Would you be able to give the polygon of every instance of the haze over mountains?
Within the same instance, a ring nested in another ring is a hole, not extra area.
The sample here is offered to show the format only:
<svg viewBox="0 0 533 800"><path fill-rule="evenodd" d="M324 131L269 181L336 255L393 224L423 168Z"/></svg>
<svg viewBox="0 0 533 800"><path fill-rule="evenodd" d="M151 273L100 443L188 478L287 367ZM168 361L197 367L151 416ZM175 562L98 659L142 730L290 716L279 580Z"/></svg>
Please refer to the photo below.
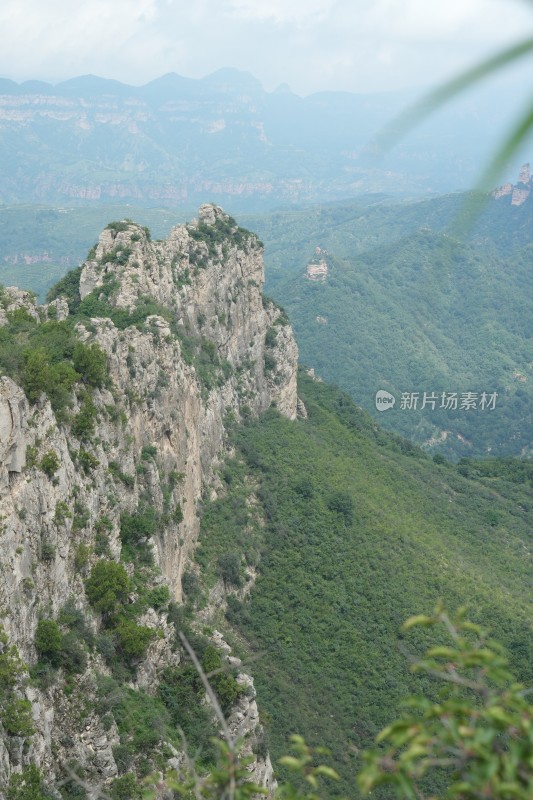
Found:
<svg viewBox="0 0 533 800"><path fill-rule="evenodd" d="M233 212L307 202L323 202L376 191L410 194L468 189L474 182L478 171L508 121L513 103L513 91L496 89L479 93L444 110L378 162L374 157L371 138L414 98L414 93L353 94L342 92L323 92L301 98L284 85L269 94L250 73L225 68L199 80L168 74L139 88L87 75L53 86L36 80L20 84L0 79L0 203L92 203L121 201L143 204L194 206L198 201L215 200Z"/></svg>

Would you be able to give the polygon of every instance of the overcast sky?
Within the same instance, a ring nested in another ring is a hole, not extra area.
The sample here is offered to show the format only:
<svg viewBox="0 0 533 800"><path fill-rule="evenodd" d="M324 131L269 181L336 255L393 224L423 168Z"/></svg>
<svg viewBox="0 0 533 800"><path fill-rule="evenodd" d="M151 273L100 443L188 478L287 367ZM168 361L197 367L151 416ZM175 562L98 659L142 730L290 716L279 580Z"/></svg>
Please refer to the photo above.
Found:
<svg viewBox="0 0 533 800"><path fill-rule="evenodd" d="M441 80L485 54L533 31L533 0L0 0L0 75L18 81L32 78L54 82L89 73L139 86L169 71L192 77L201 77L225 65L252 72L269 91L284 81L301 96L320 90L377 91L422 86Z"/></svg>

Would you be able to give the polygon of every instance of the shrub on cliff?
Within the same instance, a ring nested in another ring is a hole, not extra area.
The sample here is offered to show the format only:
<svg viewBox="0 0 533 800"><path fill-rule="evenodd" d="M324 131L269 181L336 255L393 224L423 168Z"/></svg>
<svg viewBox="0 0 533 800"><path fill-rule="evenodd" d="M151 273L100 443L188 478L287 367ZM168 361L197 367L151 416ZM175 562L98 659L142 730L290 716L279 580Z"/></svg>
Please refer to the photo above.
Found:
<svg viewBox="0 0 533 800"><path fill-rule="evenodd" d="M90 386L100 388L105 385L107 376L107 361L105 353L97 344L87 345L81 342L77 342L74 347L73 356L73 364L76 371L81 377L82 381Z"/></svg>
<svg viewBox="0 0 533 800"><path fill-rule="evenodd" d="M21 773L12 773L7 791L7 800L50 800L57 795L47 790L43 783L43 779L39 770L33 763L24 767Z"/></svg>
<svg viewBox="0 0 533 800"><path fill-rule="evenodd" d="M226 712L229 710L243 690L232 675L224 671L222 659L219 651L214 645L210 644L206 647L202 660L202 668L207 675L220 703L222 710Z"/></svg>
<svg viewBox="0 0 533 800"><path fill-rule="evenodd" d="M89 396L86 396L78 413L73 419L71 427L71 431L73 435L85 441L90 440L94 432L94 428L97 414L97 410L94 404L91 400Z"/></svg>
<svg viewBox="0 0 533 800"><path fill-rule="evenodd" d="M119 651L126 661L142 658L145 654L149 644L154 636L154 631L146 626L141 626L131 620L121 620L116 627L114 631L116 636L117 646Z"/></svg>
<svg viewBox="0 0 533 800"><path fill-rule="evenodd" d="M58 666L61 660L62 638L61 632L57 623L51 619L42 619L38 621L35 637L35 646L40 657L46 660L54 666Z"/></svg>
<svg viewBox="0 0 533 800"><path fill-rule="evenodd" d="M8 637L0 624L0 722L6 732L9 736L28 737L32 735L34 731L32 724L31 709L31 703L19 697L17 693L21 688L26 670L25 664L21 660L17 648L8 644Z"/></svg>
<svg viewBox="0 0 533 800"><path fill-rule="evenodd" d="M50 302L63 295L67 300L70 313L75 314L79 307L81 300L79 289L79 284L82 270L82 266L70 271L49 290L46 299Z"/></svg>
<svg viewBox="0 0 533 800"><path fill-rule="evenodd" d="M42 458L40 462L40 467L43 472L50 478L56 473L60 466L60 462L59 457L55 451L51 450L45 453Z"/></svg>
<svg viewBox="0 0 533 800"><path fill-rule="evenodd" d="M107 614L112 613L118 604L126 599L130 585L127 573L123 565L115 562L102 559L95 564L85 584L86 593L90 604L98 611Z"/></svg>
<svg viewBox="0 0 533 800"><path fill-rule="evenodd" d="M54 410L58 412L68 405L70 393L79 376L73 367L64 361L57 363L51 363L48 351L43 347L34 349L26 349L23 355L23 364L21 374L21 380L23 388L30 403L35 403L43 392L48 396Z"/></svg>

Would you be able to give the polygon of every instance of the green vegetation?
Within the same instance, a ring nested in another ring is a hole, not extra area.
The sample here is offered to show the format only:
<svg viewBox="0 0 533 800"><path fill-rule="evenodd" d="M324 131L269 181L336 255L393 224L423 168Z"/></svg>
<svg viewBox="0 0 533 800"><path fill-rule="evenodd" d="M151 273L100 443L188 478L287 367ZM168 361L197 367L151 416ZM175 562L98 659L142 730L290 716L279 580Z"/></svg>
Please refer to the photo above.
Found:
<svg viewBox="0 0 533 800"><path fill-rule="evenodd" d="M145 460L153 458L157 455L157 448L153 445L146 445L142 447L141 454L141 459Z"/></svg>
<svg viewBox="0 0 533 800"><path fill-rule="evenodd" d="M198 758L189 758L176 773L167 774L164 785L177 796L193 796L213 800L230 797L236 800L248 800L266 793L266 789L250 780L249 766L253 760L253 756L242 756L243 744L242 740L234 741L228 736L225 741L214 740L214 753L216 761L207 772L203 771ZM321 765L312 766L308 763L314 758L314 752L303 744L297 751L302 763L302 771L310 784L315 788L318 784L316 776L325 774L323 770L328 769ZM319 800L315 793L301 794L287 784L278 789L275 796L289 800ZM153 796L153 789L157 779L155 775L150 777L145 796L149 797Z"/></svg>
<svg viewBox="0 0 533 800"><path fill-rule="evenodd" d="M133 660L142 658L145 654L149 644L154 635L154 631L147 627L138 625L134 621L121 619L114 629L115 638L118 650L126 662Z"/></svg>
<svg viewBox="0 0 533 800"><path fill-rule="evenodd" d="M240 556L235 552L228 552L220 555L217 560L218 573L225 583L237 588L239 588L243 585L243 581Z"/></svg>
<svg viewBox="0 0 533 800"><path fill-rule="evenodd" d="M197 671L191 663L187 654L180 649L180 665L165 668L160 675L156 695L126 687L123 681L129 676L116 668L114 677L98 676L98 700L95 711L102 715L113 715L120 733L120 745L114 748L114 754L120 773L126 773L134 768L139 773L141 760L148 761L147 769L141 773L145 774L165 763L162 757L163 742L169 742L178 748L183 746L181 735L185 735L191 754L195 752L201 772L214 765L215 751L212 738L216 735L211 708L204 703L205 691ZM232 673L222 670L222 660L216 649L201 636L190 630L178 606L170 606L169 620L173 619L177 630L184 630L205 670L211 671L219 700L226 708L241 690ZM121 631L122 645L133 646L127 657L135 660L146 643L130 621L122 619L114 633ZM117 658L120 645L117 639L116 649L110 650L112 660Z"/></svg>
<svg viewBox="0 0 533 800"><path fill-rule="evenodd" d="M79 285L82 269L82 265L72 270L71 270L55 284L52 287L47 293L46 300L50 302L62 296L66 298L68 305L70 314L76 314L78 310L81 300L79 289Z"/></svg>
<svg viewBox="0 0 533 800"><path fill-rule="evenodd" d="M144 331L147 318L152 315L161 316L171 323L173 322L173 317L169 309L159 304L150 297L140 297L136 307L132 312L122 308L117 308L110 303L110 299L118 287L111 276L102 287L98 287L85 297L78 309L78 315L82 318L102 317L111 319L115 326L120 330L124 330L128 327L133 326Z"/></svg>
<svg viewBox="0 0 533 800"><path fill-rule="evenodd" d="M201 222L196 226L190 225L186 227L190 237L197 242L202 242L206 244L208 249L208 258L215 259L226 256L228 244L234 247L241 248L251 243L262 246L255 235L244 228L239 227L232 217L217 218L214 224L208 224ZM190 255L190 262L200 268L207 266L207 258L193 250Z"/></svg>
<svg viewBox="0 0 533 800"><path fill-rule="evenodd" d="M40 555L41 561L46 562L50 562L54 560L56 555L56 549L54 545L47 539L43 539L41 542Z"/></svg>
<svg viewBox="0 0 533 800"><path fill-rule="evenodd" d="M24 767L21 773L12 773L7 791L7 800L51 800L54 796L51 791L47 790L41 774L39 770L33 763Z"/></svg>
<svg viewBox="0 0 533 800"><path fill-rule="evenodd" d="M22 385L30 402L35 403L43 392L47 394L55 410L59 411L69 403L69 395L78 377L68 363L50 364L46 351L42 347L22 353L23 366L20 375Z"/></svg>
<svg viewBox="0 0 533 800"><path fill-rule="evenodd" d="M141 800L143 792L142 789L139 785L137 776L132 773L127 773L127 774L114 780L111 786L111 792L110 792L112 800Z"/></svg>
<svg viewBox="0 0 533 800"><path fill-rule="evenodd" d="M147 540L156 532L158 519L153 506L142 506L133 513L124 512L121 516L120 538L123 546L122 551L122 558L127 561L135 561L146 564L152 564L152 553Z"/></svg>
<svg viewBox="0 0 533 800"><path fill-rule="evenodd" d="M379 786L392 787L398 800L435 800L437 795L448 800L529 800L533 787L533 707L526 697L529 692L510 674L501 644L489 639L486 630L466 619L464 608L452 620L440 603L433 616L417 615L407 620L402 627L404 632L414 627L442 625L450 644L433 644L423 657L410 656L412 672L421 672L439 680L443 687L437 696L407 697L402 717L386 727L377 737L377 747L363 754L364 766L356 778L364 795L382 796ZM241 756L242 741L233 739L219 715L225 734L217 749L216 764L204 775L198 768L197 759L188 757L177 772L168 773L164 781L165 788L182 796L192 792L199 797L215 799L226 796L225 790L229 785L234 798L247 797L261 790L246 780L246 766L250 760ZM279 784L275 796L279 800L318 800L329 795L324 780L339 781L339 773L323 761L330 753L324 746L310 747L302 736L291 735L291 753L278 760L288 772L290 779ZM150 790L159 777L154 775L149 782ZM148 787L145 796L152 796Z"/></svg>
<svg viewBox="0 0 533 800"><path fill-rule="evenodd" d="M532 738L533 708L508 668L502 646L488 637L487 631L465 619L464 609L451 620L440 604L433 616L416 615L403 624L403 631L443 624L451 644L432 644L424 656L409 656L412 672L429 675L424 696L409 698L401 717L378 734L376 746L363 754L363 770L356 776L361 792L383 798L380 785L393 785L397 798L429 800L437 790L440 796L458 800L487 798L529 800L533 786ZM145 797L149 787L141 788L137 777L138 794L132 795L132 776L149 773L160 764L163 740L179 744L176 727L182 730L194 755L177 773L166 775L168 789L184 791L202 783L202 796L217 798L221 786L233 775L246 797L258 789L246 781L248 760L239 755L240 741L212 745L207 736L213 732L210 714L201 701L205 690L197 670L187 662L164 671L156 698L120 685L115 678L99 676L99 698L96 710L103 718L116 719L122 743L113 749L121 776L113 782L111 796L123 797ZM327 763L330 753L322 746L310 747L301 736L291 736L293 755L285 755L278 761L289 777L278 787L278 800L318 800L331 794L322 779L339 781L339 773ZM214 646L188 632L223 709L229 709L240 689L231 676L221 671L221 655ZM12 777L7 796L24 800L43 800L49 796L36 767L26 767L21 776ZM65 607L61 618L73 625L80 614L72 607ZM415 652L426 645L427 635L414 639ZM56 654L57 631L43 637L47 644L53 639ZM437 695L432 688L436 677L444 686ZM351 774L351 797L356 774Z"/></svg>
<svg viewBox="0 0 533 800"><path fill-rule="evenodd" d="M169 603L171 597L169 587L165 584L161 584L148 591L146 600L149 606L157 610L164 609Z"/></svg>
<svg viewBox="0 0 533 800"><path fill-rule="evenodd" d="M44 659L54 666L58 666L60 662L60 658L62 641L61 631L57 623L51 619L40 619L37 625L35 637L35 646L39 655Z"/></svg>
<svg viewBox="0 0 533 800"><path fill-rule="evenodd" d="M457 460L460 456L515 455L532 450L530 418L533 399L533 359L531 247L531 203L516 208L493 200L466 238L459 238L453 224L465 196L457 195L424 202L366 208L361 204L331 206L310 214L284 218L295 225L281 229L281 217L271 218L266 259L269 292L283 301L293 323L302 362L316 369L321 378L338 384L384 426ZM305 279L305 267L316 241L327 250L328 278L322 283ZM374 398L380 388L396 396L396 406L386 413L376 414ZM495 411L479 410L481 393L498 393ZM402 393L418 393L417 410L400 409ZM476 411L460 409L461 394L476 392ZM443 408L442 393L458 393L458 410ZM423 407L424 392L437 398Z"/></svg>
<svg viewBox="0 0 533 800"><path fill-rule="evenodd" d="M455 459L464 456L529 452L529 411L532 400L530 301L531 202L515 208L505 199L490 202L464 242L457 239L453 223L466 196L450 195L423 202L396 202L382 195L301 210L242 218L247 226L258 231L266 243L267 290L284 301L293 321L302 359L327 380L334 381L351 394L357 402L374 415L374 396L377 388L389 389L398 398L395 410L379 416L381 424L421 443L431 441L431 448ZM412 413L399 410L400 395L404 392L420 392L419 406L424 393L498 391L496 413L449 411L427 407ZM134 324L142 327L149 313L167 313L146 300L132 313L113 308L108 296L114 291L113 278L85 299L81 311L84 317L107 315L121 328ZM240 233L233 220L218 220L216 224L190 228L191 235L211 248L222 247ZM303 274L317 244L326 249L331 274L323 285L305 281ZM200 374L208 389L224 378L223 371L195 344ZM80 271L73 271L61 281L72 311L80 311L77 284ZM46 390L67 398L72 388L72 373L55 375ZM38 363L28 367L29 391L33 370L41 371ZM274 369L271 354L267 354L266 369ZM124 258L123 249L108 258ZM50 211L51 216L62 222L62 216ZM37 392L44 378L38 375ZM449 433L440 440L441 430Z"/></svg>
<svg viewBox="0 0 533 800"><path fill-rule="evenodd" d="M80 342L76 342L73 353L73 364L76 371L81 377L82 382L92 387L100 388L105 385L107 378L107 361L105 353L95 344L90 345L86 345Z"/></svg>
<svg viewBox="0 0 533 800"><path fill-rule="evenodd" d="M158 696L166 709L168 717L172 725L183 730L192 747L201 749L204 762L209 762L213 756L213 749L210 740L214 730L209 710L201 702L205 694L198 675L192 664L187 664L179 667L170 667L164 670L158 688Z"/></svg>
<svg viewBox="0 0 533 800"><path fill-rule="evenodd" d="M136 307L133 311L115 307L112 300L118 289L118 282L112 269L104 275L102 285L97 287L82 300L79 294L79 283L81 267L71 271L49 291L47 297L49 301L61 295L66 296L73 319L69 321L71 325L76 321L85 321L94 317L110 318L118 329L123 330L131 325L144 330L147 317L154 315L162 316L172 324L174 318L167 308L159 305L152 297L140 297ZM83 382L91 386L103 386L106 382L106 358L96 345L87 347L77 342L73 355L74 365ZM100 264L125 265L132 253L131 248L118 244L100 259ZM111 227L124 224L127 228L129 223L111 223Z"/></svg>
<svg viewBox="0 0 533 800"><path fill-rule="evenodd" d="M114 461L110 461L108 465L108 469L109 473L122 482L126 487L131 488L134 486L135 480L135 476L123 472L118 462Z"/></svg>
<svg viewBox="0 0 533 800"><path fill-rule="evenodd" d="M112 715L116 722L120 733L120 745L114 748L114 754L120 773L127 773L135 762L139 763L139 759L148 757L152 762L152 767L161 760L161 747L164 740L179 746L179 735L173 726L169 715L165 706L159 697L150 695L142 690L137 691L124 686L124 675L119 678L100 675L97 677L98 687L98 697L96 709L101 716Z"/></svg>
<svg viewBox="0 0 533 800"><path fill-rule="evenodd" d="M84 441L89 441L93 435L97 416L97 410L93 402L91 401L90 396L85 396L79 412L73 418L71 426L71 431L73 435Z"/></svg>
<svg viewBox="0 0 533 800"><path fill-rule="evenodd" d="M121 516L121 539L124 544L129 544L138 545L142 540L151 537L156 529L157 520L155 510L152 506L148 506L138 509L133 515L125 511Z"/></svg>
<svg viewBox="0 0 533 800"><path fill-rule="evenodd" d="M51 479L60 467L60 462L59 457L55 451L51 450L45 453L42 458L40 462L40 467L43 472Z"/></svg>
<svg viewBox="0 0 533 800"><path fill-rule="evenodd" d="M62 667L67 676L82 672L86 665L87 659L83 645L93 647L93 637L85 622L83 615L67 603L60 615L59 620L63 626L68 629L65 633L56 620L43 618L38 621L35 637L35 645L39 658L38 662L31 670L31 676L42 688L46 688L55 681L58 668Z"/></svg>
<svg viewBox="0 0 533 800"><path fill-rule="evenodd" d="M188 365L193 365L199 380L206 393L213 388L222 386L232 374L232 368L229 362L219 357L216 345L213 341L205 338L192 336L179 331L177 335L179 340L183 359Z"/></svg>
<svg viewBox="0 0 533 800"><path fill-rule="evenodd" d="M527 554L533 518L531 463L508 458L462 459L456 466L439 457L431 459L405 438L384 432L342 392L300 376L300 391L310 417L290 422L273 411L233 432L236 456L220 470L224 489L215 502L204 501L200 547L197 554L201 581L192 569L183 576L186 609L169 606L169 616L180 630L188 613L205 602L205 590L221 578L229 595L227 616L241 647L257 658L253 669L274 757L286 752L289 735L300 731L311 743L296 742L297 755L283 761L284 774L298 763L306 778L332 775L330 763L339 766L339 793L351 795L362 751L412 690L436 697L428 675L407 673L397 635L398 623L409 614L432 607L441 595L447 603L465 602L502 637L514 669L523 680L531 680L533 659ZM61 667L68 676L84 667L87 648L97 647L113 675L101 680L101 710L117 721L121 739L115 751L121 774L109 791L118 799L134 792L131 775L161 765L163 741L179 742L176 729L182 728L191 746L201 748L201 765L213 765L217 750L209 738L214 731L199 675L187 659L163 672L156 698L124 687L157 632L138 623L146 608L166 609L171 599L167 588L156 584L149 539L172 519L179 524L183 513L173 493L180 476L162 474L163 510L157 513L143 489L143 475L165 463L150 443L138 455L137 476L125 474L117 461L109 462L109 474L131 489L138 481L142 499L136 512L123 512L119 520L123 559L133 563L133 575L110 558L108 537L113 525L107 516L97 523L94 553L104 557L90 568L93 549L82 541L75 548L75 566L84 576L88 603L103 617L100 636L82 638L83 623L72 608L38 623L35 644L40 660L31 674L44 688ZM478 288L495 276L471 248L435 232L421 231L388 248L385 266L374 251L360 255L357 264L373 268L356 279L348 261L331 259L331 274L326 285L304 284L300 297L312 304L325 297L342 317L341 301L348 293L382 302L378 287L398 283L405 309L418 307L422 283L450 294L449 322L467 315L461 296L475 290L483 310L483 332L493 337L491 368L513 369L505 354L522 340L521 358L529 357L529 330L507 316L506 331L490 327L489 300L495 303L495 292ZM80 412L71 417L72 433L83 442L76 459L87 475L99 463L88 450L98 415L91 390L106 384L105 355L96 347L77 342L69 323L48 322L38 327L25 312L9 316L9 338L0 341L0 356L15 375L24 376L31 403L45 391L63 413L76 394ZM205 390L221 385L231 373L211 341L179 334L184 359L194 365ZM192 642L223 709L227 712L242 690L214 646L197 638ZM132 314L112 308L113 279L78 305L78 321L99 312L124 325L143 325L153 304L147 299ZM13 692L0 709L1 722L11 735L31 735L29 706ZM425 340L401 360L403 318L397 325L396 369L424 381ZM51 479L61 466L56 451L40 452L40 444L27 454ZM392 308L385 306L382 318L358 322L367 329L369 347ZM73 532L85 528L90 514L79 500L74 504ZM315 775L317 748L326 742L332 749L331 760ZM472 345L470 368L489 350L481 334ZM64 502L56 505L54 523L63 526L72 514ZM484 429L482 442L502 435L501 420ZM211 250L222 242L227 231L208 235L199 230ZM108 256L117 264L130 257L127 248L117 248ZM405 778L404 768L419 769L416 759L404 759L396 774ZM47 539L40 542L43 561L56 556ZM417 650L428 645L428 631L421 630L414 639ZM266 335L267 348L276 346L277 324ZM259 576L249 596L241 590L255 573ZM380 784L380 761L374 763L374 784ZM273 355L266 353L265 368L275 369ZM416 256L418 267L410 274L407 266ZM458 340L446 339L451 354ZM370 368L373 354L360 358ZM523 284L528 285L524 255Z"/></svg>
<svg viewBox="0 0 533 800"><path fill-rule="evenodd" d="M67 274L49 293L49 301L63 294L67 297L71 315L65 322L58 322L54 319L41 324L23 308L8 314L9 324L0 329L0 374L7 374L22 385L31 403L36 403L43 392L48 396L59 422L71 422L73 434L83 442L91 442L98 413L91 397L90 390L109 386L106 354L95 344L86 344L77 340L75 329L77 323L82 322L91 330L91 317L109 318L121 331L133 325L144 331L155 329L147 326L147 318L153 315L161 316L167 320L175 336L180 340L183 356L188 364L193 364L205 395L213 388L222 385L232 373L231 364L220 358L215 344L208 339L188 335L177 329L175 318L169 309L160 305L150 297L140 297L135 310L114 307L113 298L118 289L118 283L111 269L104 277L104 282L82 300L79 295L80 268ZM233 232L240 243L252 235L236 227L234 221L219 220L215 226L204 226L216 238L212 241L226 241ZM122 265L130 258L131 249L118 244L101 259L102 263ZM80 453L83 468L87 474L99 463L85 448ZM70 419L67 411L72 405L74 390L82 402L79 412ZM118 466L113 474L129 486L133 485L134 477L124 475ZM168 382L162 373L154 389L154 398ZM112 230L124 230L129 223L110 223ZM133 362L129 371L134 376ZM112 462L109 470L115 470Z"/></svg>
<svg viewBox="0 0 533 800"><path fill-rule="evenodd" d="M137 569L131 581L123 564L101 558L93 567L85 583L86 594L90 603L96 611L102 613L102 619L106 632L99 648L109 664L116 669L121 664L134 670L135 662L142 658L155 634L153 629L138 624L136 619L154 600L160 608L169 600L168 591L146 590L147 575ZM124 603L131 591L138 596L136 602ZM146 559L138 558L137 567L146 563Z"/></svg>
<svg viewBox="0 0 533 800"><path fill-rule="evenodd" d="M100 463L98 459L91 453L80 446L78 453L78 461L80 465L84 471L86 475L89 475L91 471L95 469Z"/></svg>
<svg viewBox="0 0 533 800"><path fill-rule="evenodd" d="M112 521L104 514L97 522L95 528L95 553L99 556L107 556L110 554L109 541L109 534L112 530Z"/></svg>
<svg viewBox="0 0 533 800"><path fill-rule="evenodd" d="M233 676L224 671L222 659L219 651L214 645L208 644L203 655L201 663L202 668L208 679L217 697L223 712L228 712L232 705L235 703L238 696L243 690L236 681Z"/></svg>
<svg viewBox="0 0 533 800"><path fill-rule="evenodd" d="M84 573L89 562L91 550L86 544L82 542L77 547L75 552L74 565L75 570L78 572Z"/></svg>
<svg viewBox="0 0 533 800"><path fill-rule="evenodd" d="M331 762L340 773L339 793L351 796L362 749L371 746L375 735L398 709L402 698L414 692L433 691L425 676L409 674L398 646L397 628L408 615L433 607L440 596L451 606L466 602L505 641L514 670L525 683L533 678L529 568L526 557L533 512L529 484L507 479L505 462L495 476L476 475L475 461L467 478L452 464L437 464L408 442L383 431L341 391L300 376L299 393L307 408L309 419L289 422L273 411L235 432L239 456L222 470L227 495L205 506L198 559L207 583L216 579L217 560L228 551L240 554L245 564L260 570L249 600L229 597L227 618L244 638L255 659L253 669L260 705L266 716L273 757L284 754L290 734L300 732L312 747L325 744L332 750ZM421 631L416 646L427 645L427 633Z"/></svg>
<svg viewBox="0 0 533 800"><path fill-rule="evenodd" d="M32 735L34 731L32 723L31 710L31 705L29 701L21 699L19 691L25 680L26 667L21 660L17 648L8 644L8 638L2 626L0 626L0 721L8 736L28 737Z"/></svg>
<svg viewBox="0 0 533 800"><path fill-rule="evenodd" d="M72 401L72 391L77 384L85 383L88 387L103 386L106 380L106 356L97 345L87 345L78 341L74 330L75 318L62 322L51 320L40 324L23 310L23 314L10 315L9 324L0 329L0 372L9 376L22 385L31 404L37 402L43 392L48 396L54 411L60 420L66 419L66 412Z"/></svg>
<svg viewBox="0 0 533 800"><path fill-rule="evenodd" d="M106 227L107 230L111 230L115 233L127 231L129 227L131 220L127 219L120 221L113 221L107 224Z"/></svg>
<svg viewBox="0 0 533 800"><path fill-rule="evenodd" d="M100 262L102 264L112 263L122 267L127 264L133 252L132 248L123 244L118 244L102 256Z"/></svg>
<svg viewBox="0 0 533 800"><path fill-rule="evenodd" d="M58 501L56 505L54 517L54 521L56 525L61 525L65 524L66 520L72 518L72 515L66 502L62 501Z"/></svg>
<svg viewBox="0 0 533 800"><path fill-rule="evenodd" d="M93 567L85 585L86 594L89 601L95 610L106 615L111 615L116 610L118 605L126 599L130 585L127 573L123 565L112 561L101 559Z"/></svg>

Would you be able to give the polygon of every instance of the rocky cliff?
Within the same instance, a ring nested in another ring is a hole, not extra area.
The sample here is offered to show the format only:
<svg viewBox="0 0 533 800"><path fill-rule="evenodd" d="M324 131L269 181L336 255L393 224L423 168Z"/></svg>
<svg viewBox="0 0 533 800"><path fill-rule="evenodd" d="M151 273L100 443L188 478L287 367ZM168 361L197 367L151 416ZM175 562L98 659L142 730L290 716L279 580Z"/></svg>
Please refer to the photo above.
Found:
<svg viewBox="0 0 533 800"><path fill-rule="evenodd" d="M175 227L165 241L152 242L147 230L130 221L110 224L80 270L71 274L66 295L38 308L29 294L13 289L4 290L0 323L6 329L17 320L28 327L29 342L39 326L47 337L69 329L85 354L105 354L105 378L91 381L88 371L73 385L66 407L59 412L47 392L26 392L9 373L0 378L0 505L2 545L0 556L0 599L7 642L0 649L0 660L13 645L33 671L31 680L21 671L10 683L10 693L31 714L33 734L9 723L6 707L0 710L0 788L27 764L36 764L51 784L65 777L73 764L83 771L87 797L125 771L138 772L140 755L130 746L132 737L101 687L105 678L119 682L132 703L157 695L161 672L178 668L181 658L169 609L179 616L182 572L195 547L199 529L198 509L203 495L217 484L217 467L225 453L226 421L257 415L273 404L288 418L296 417L296 344L283 312L260 294L263 280L262 244L215 206L201 206L197 221ZM101 594L95 601L95 564L123 564L129 580L121 601L129 616ZM243 673L236 678L243 688L231 717L239 731L253 738L258 722L251 678ZM145 771L179 760L179 751L158 731ZM266 784L271 780L271 770L265 754L253 767ZM126 767L116 755L131 747ZM26 353L23 373L28 381L30 358ZM88 599L87 586L92 579L94 592ZM226 661L225 646L215 643ZM50 630L58 634L53 648ZM45 369L54 369L52 355Z"/></svg>
<svg viewBox="0 0 533 800"><path fill-rule="evenodd" d="M519 206L526 202L530 194L533 187L533 175L532 177L529 163L525 163L521 168L519 172L518 179L516 184L508 183L501 186L493 192L493 196L497 199L510 196L511 200L511 205L515 206Z"/></svg>

